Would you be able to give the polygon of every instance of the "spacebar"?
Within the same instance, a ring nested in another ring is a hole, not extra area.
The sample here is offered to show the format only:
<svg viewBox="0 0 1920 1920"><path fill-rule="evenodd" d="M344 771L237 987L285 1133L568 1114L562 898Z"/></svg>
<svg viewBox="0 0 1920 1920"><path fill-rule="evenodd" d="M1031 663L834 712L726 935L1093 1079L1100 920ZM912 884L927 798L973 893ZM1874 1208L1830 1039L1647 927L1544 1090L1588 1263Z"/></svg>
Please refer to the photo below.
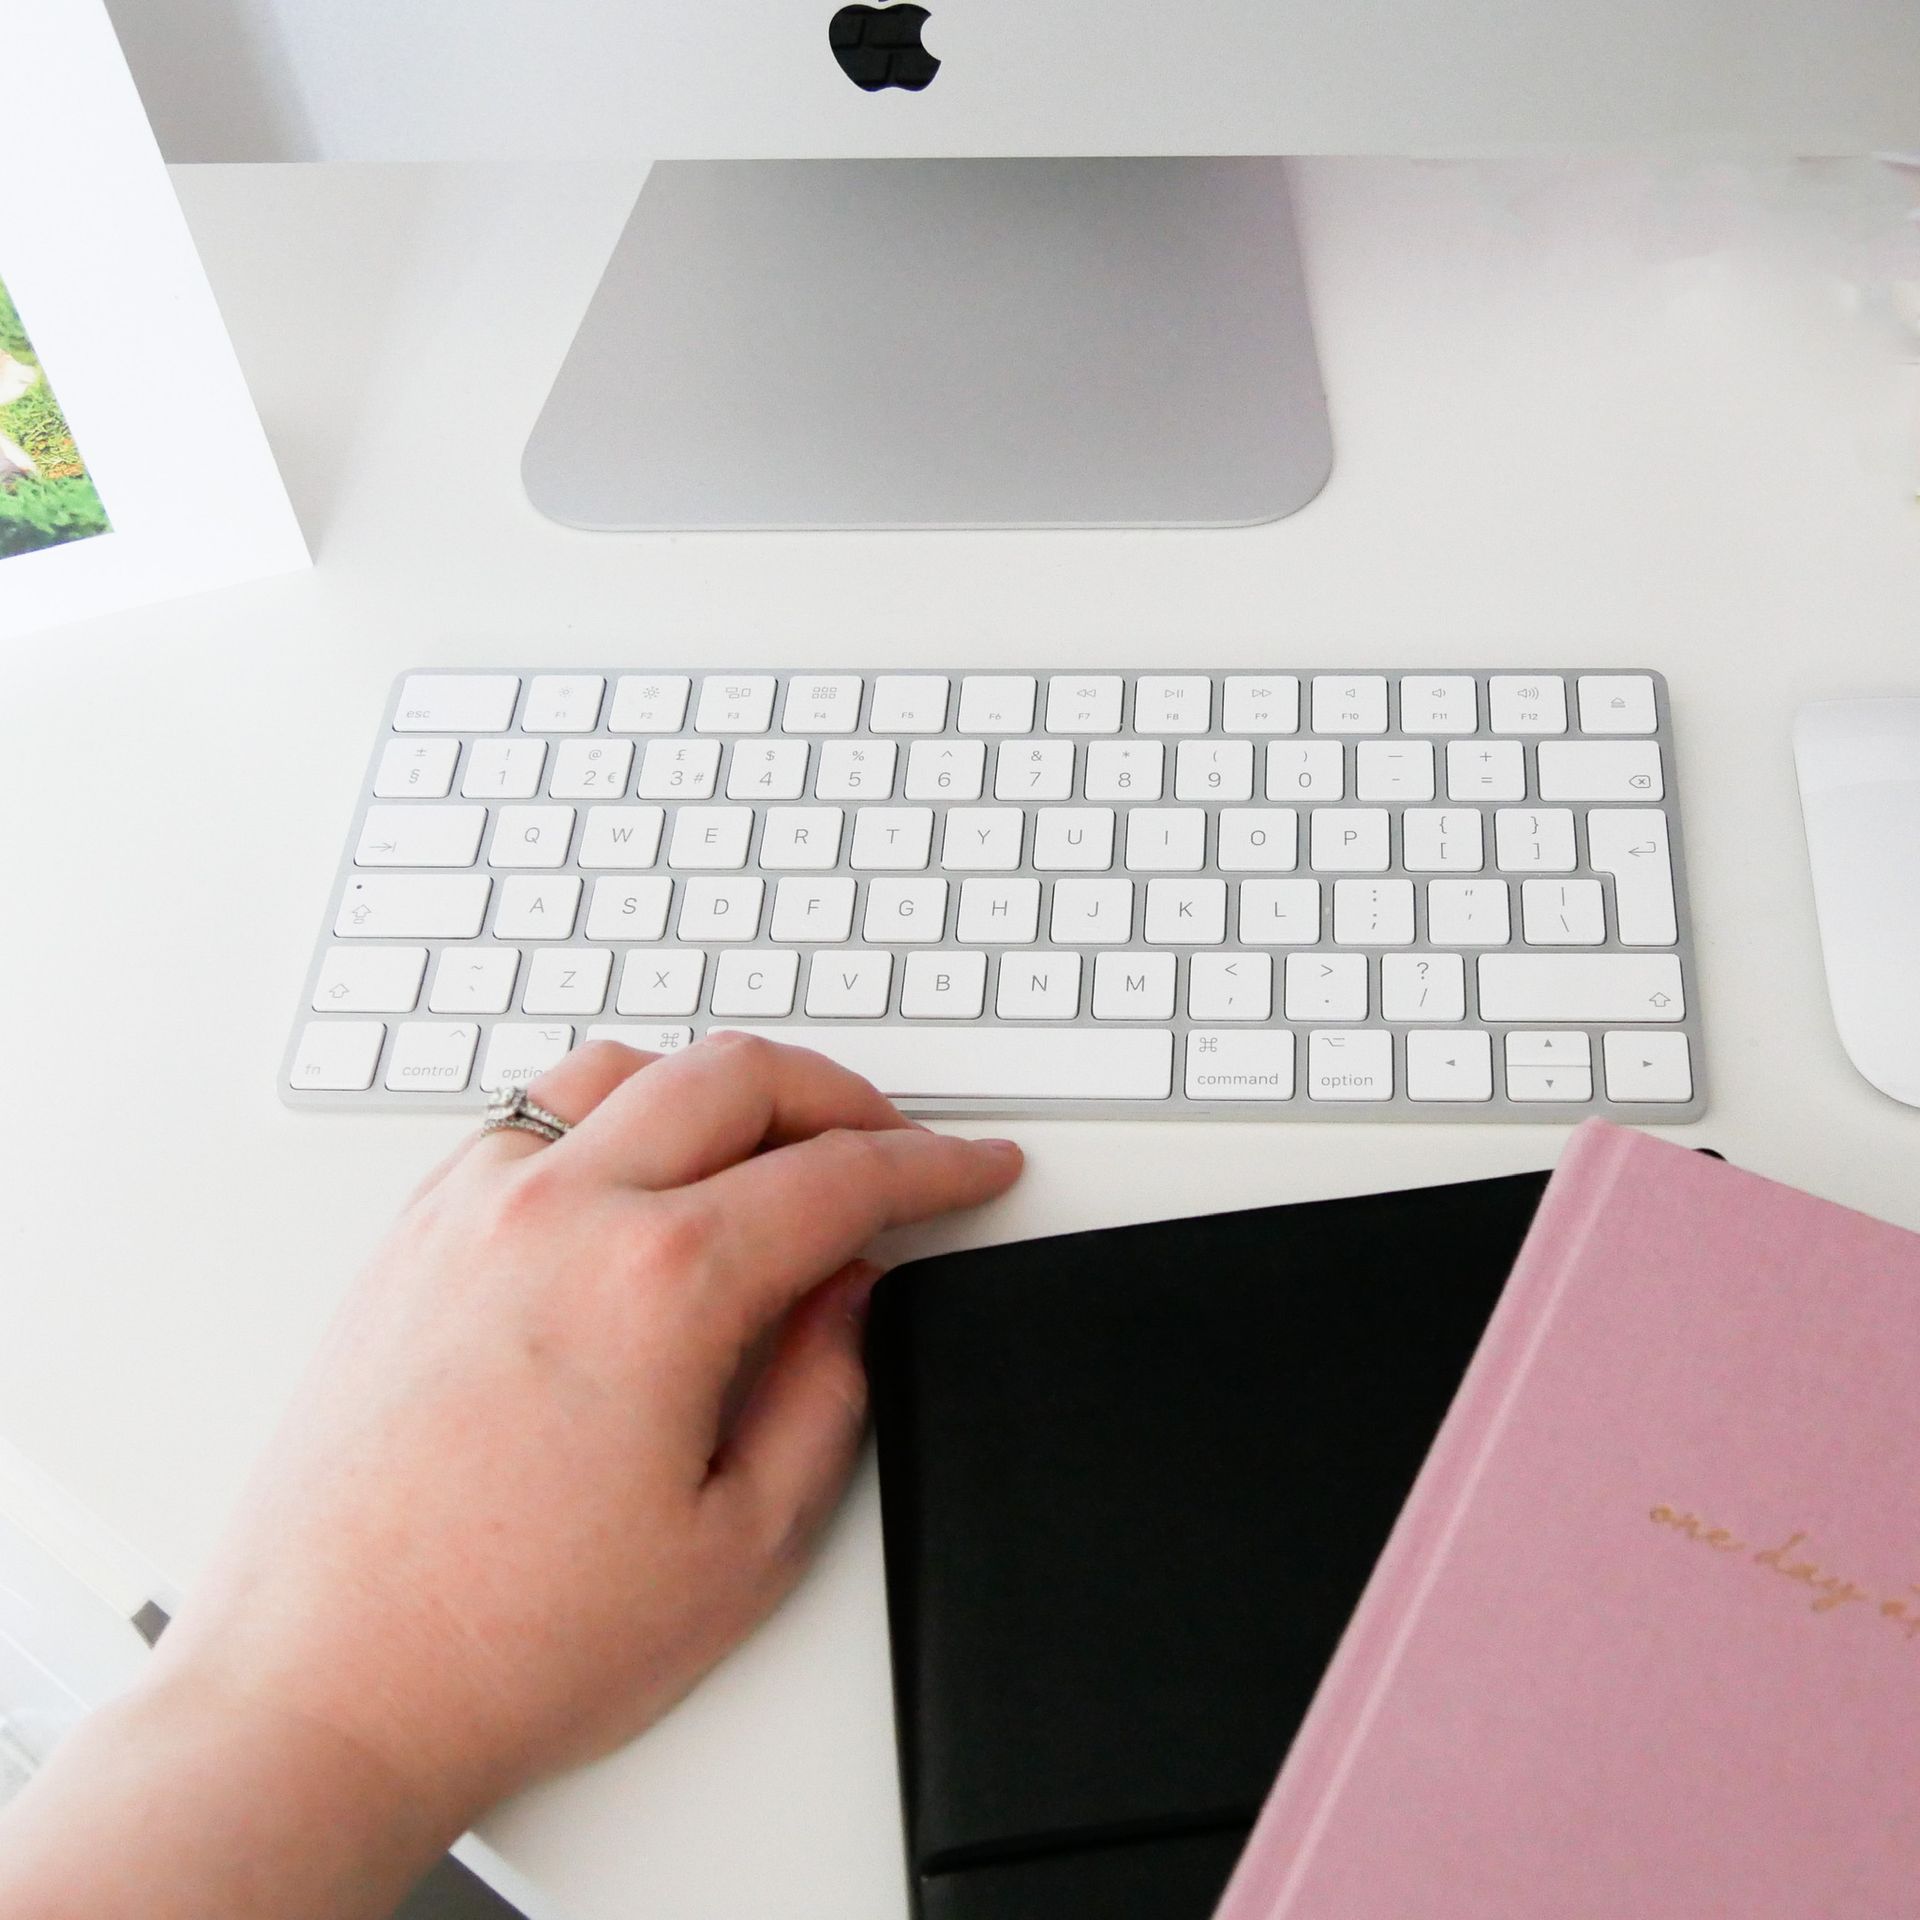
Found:
<svg viewBox="0 0 1920 1920"><path fill-rule="evenodd" d="M866 1078L892 1097L1064 1100L1148 1100L1169 1098L1172 1085L1172 1034L1166 1030L973 1027L949 1028L858 1027L794 1024L721 1027L811 1048Z"/></svg>

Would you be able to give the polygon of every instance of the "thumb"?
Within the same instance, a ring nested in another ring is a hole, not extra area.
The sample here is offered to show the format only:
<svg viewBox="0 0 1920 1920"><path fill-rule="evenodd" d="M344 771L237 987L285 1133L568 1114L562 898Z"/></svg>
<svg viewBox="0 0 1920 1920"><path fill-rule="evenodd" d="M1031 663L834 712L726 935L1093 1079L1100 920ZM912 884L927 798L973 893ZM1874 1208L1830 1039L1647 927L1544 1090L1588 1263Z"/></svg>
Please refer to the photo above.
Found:
<svg viewBox="0 0 1920 1920"><path fill-rule="evenodd" d="M853 1260L803 1298L789 1314L768 1363L735 1424L707 1492L729 1519L796 1571L839 1498L857 1457L867 1413L867 1386L862 1350L867 1301L883 1269L869 1260Z"/></svg>

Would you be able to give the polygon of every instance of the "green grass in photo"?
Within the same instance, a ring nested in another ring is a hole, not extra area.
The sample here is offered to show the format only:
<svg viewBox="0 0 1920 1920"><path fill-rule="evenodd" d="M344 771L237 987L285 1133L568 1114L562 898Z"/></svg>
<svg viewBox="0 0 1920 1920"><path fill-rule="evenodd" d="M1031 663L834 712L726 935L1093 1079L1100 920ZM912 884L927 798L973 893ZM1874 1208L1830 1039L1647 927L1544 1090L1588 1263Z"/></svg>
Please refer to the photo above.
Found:
<svg viewBox="0 0 1920 1920"><path fill-rule="evenodd" d="M4 280L0 282L0 559L108 532L109 521L54 392L46 378Z"/></svg>

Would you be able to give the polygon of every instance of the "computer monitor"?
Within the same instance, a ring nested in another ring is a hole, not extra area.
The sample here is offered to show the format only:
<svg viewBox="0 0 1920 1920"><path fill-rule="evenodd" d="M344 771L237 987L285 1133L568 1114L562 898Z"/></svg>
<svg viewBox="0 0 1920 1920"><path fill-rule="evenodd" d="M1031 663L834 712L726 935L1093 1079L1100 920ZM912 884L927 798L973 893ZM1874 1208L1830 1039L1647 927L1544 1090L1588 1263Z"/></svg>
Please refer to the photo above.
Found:
<svg viewBox="0 0 1920 1920"><path fill-rule="evenodd" d="M1920 146L1920 0L942 0L887 8L803 0L332 0L279 8L310 101L356 152L647 156L656 163L525 454L529 496L552 517L586 528L1229 525L1272 519L1304 505L1328 477L1332 445L1279 155L1354 153L1479 156L1630 149L1697 158L1843 154Z"/></svg>

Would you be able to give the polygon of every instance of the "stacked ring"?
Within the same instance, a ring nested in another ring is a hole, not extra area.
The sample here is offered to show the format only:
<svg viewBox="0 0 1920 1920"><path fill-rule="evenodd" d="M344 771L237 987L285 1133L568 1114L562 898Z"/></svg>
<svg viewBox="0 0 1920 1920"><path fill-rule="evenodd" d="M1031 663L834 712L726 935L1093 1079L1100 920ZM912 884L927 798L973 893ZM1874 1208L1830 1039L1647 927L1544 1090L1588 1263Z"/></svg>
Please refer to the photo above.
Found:
<svg viewBox="0 0 1920 1920"><path fill-rule="evenodd" d="M525 1131L549 1143L560 1140L571 1128L571 1123L528 1099L524 1087L517 1085L498 1089L490 1096L484 1121L480 1131L482 1135L505 1130Z"/></svg>

